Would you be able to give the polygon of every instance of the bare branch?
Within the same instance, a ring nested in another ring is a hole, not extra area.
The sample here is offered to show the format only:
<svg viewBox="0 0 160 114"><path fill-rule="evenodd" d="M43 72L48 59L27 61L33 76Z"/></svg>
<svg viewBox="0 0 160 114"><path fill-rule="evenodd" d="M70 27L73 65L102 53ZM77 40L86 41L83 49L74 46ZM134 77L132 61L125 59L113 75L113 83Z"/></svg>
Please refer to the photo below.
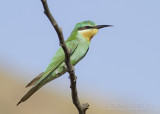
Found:
<svg viewBox="0 0 160 114"><path fill-rule="evenodd" d="M80 114L85 114L87 109L88 109L89 106L88 103L81 105L79 100L76 86L76 80L77 76L76 78L74 68L72 65L70 60L70 56L69 51L65 43L62 30L58 25L56 21L52 15L49 9L47 2L47 0L41 0L42 4L43 4L44 12L48 18L55 29L59 38L60 45L63 49L65 54L65 61L67 68L67 70L70 76L70 81L71 85L70 88L71 86L72 99L73 103L76 107L79 113Z"/></svg>

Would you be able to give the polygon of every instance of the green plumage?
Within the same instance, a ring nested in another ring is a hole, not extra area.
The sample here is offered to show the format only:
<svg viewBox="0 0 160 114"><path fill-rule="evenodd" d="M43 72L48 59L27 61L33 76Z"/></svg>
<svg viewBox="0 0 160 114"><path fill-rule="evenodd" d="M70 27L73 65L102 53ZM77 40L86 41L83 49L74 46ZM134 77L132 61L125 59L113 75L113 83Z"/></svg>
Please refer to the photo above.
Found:
<svg viewBox="0 0 160 114"><path fill-rule="evenodd" d="M65 61L64 63L65 57L64 52L62 48L60 48L56 53L52 59L50 63L46 69L45 71L40 78L36 79L34 79L34 84L32 88L24 95L17 105L25 101L39 89L44 85L50 81L60 76L65 73L66 73L67 69L65 66ZM73 66L77 64L86 54L89 48L90 41L88 41L78 32L78 28L86 26L95 26L95 23L90 21L85 21L77 24L76 25L69 38L67 39L66 44L70 52L70 55L71 63Z"/></svg>
<svg viewBox="0 0 160 114"><path fill-rule="evenodd" d="M86 54L88 51L90 43L90 41L94 35L98 32L98 29L106 27L110 27L112 25L97 25L93 22L89 21L85 21L77 24L76 25L69 38L67 39L66 44L68 48L70 53L70 57L71 63L73 66L77 64ZM22 98L18 103L17 105L25 101L31 96L39 89L44 85L49 82L59 77L63 74L66 73L67 69L65 66L65 61L64 63L65 57L64 51L61 47L56 53L52 59L50 63L46 69L45 72L40 74L29 83L26 87L32 86L32 87Z"/></svg>

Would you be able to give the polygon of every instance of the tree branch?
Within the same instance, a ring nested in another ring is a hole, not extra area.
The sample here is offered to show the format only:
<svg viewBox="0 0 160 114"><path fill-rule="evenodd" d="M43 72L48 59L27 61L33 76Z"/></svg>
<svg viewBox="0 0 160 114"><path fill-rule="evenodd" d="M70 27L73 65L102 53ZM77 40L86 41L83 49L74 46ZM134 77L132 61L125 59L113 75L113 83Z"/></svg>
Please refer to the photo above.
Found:
<svg viewBox="0 0 160 114"><path fill-rule="evenodd" d="M42 4L43 4L44 12L48 18L55 29L59 38L60 45L63 49L65 54L65 63L67 67L67 72L68 72L70 76L70 80L71 86L70 85L72 95L72 99L73 103L76 107L79 113L80 114L85 114L87 109L88 109L89 106L88 103L84 104L81 105L79 100L76 86L76 78L74 68L71 63L70 58L69 50L68 49L65 43L62 30L58 25L56 21L52 15L49 9L47 2L47 0L41 0Z"/></svg>

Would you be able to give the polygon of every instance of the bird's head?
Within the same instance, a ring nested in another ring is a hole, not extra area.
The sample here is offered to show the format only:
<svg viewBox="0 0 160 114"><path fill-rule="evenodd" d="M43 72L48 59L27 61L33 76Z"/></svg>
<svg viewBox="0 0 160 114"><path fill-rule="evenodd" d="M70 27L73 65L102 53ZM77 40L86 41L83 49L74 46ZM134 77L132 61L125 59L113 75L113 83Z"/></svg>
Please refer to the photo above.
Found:
<svg viewBox="0 0 160 114"><path fill-rule="evenodd" d="M85 21L83 22L77 23L75 27L75 30L79 32L77 33L80 33L82 37L83 37L87 40L90 41L93 37L93 36L97 34L98 30L105 27L109 27L113 25L96 25L94 22L90 21Z"/></svg>

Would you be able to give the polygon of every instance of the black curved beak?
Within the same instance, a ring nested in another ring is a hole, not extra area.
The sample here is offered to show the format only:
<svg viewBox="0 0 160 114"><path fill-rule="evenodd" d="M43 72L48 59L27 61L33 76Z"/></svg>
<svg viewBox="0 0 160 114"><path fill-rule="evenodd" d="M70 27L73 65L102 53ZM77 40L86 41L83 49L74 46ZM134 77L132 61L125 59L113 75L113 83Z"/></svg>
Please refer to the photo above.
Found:
<svg viewBox="0 0 160 114"><path fill-rule="evenodd" d="M92 28L99 29L106 27L112 27L114 25L98 25Z"/></svg>

